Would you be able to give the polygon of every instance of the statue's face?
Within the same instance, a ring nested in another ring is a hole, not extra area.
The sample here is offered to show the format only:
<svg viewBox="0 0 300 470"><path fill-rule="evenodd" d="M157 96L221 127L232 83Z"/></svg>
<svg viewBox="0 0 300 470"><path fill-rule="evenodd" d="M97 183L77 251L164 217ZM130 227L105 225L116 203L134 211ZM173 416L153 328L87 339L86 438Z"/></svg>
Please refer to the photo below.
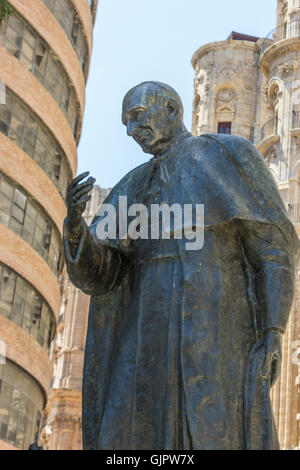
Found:
<svg viewBox="0 0 300 470"><path fill-rule="evenodd" d="M123 103L123 108L122 119L123 123L127 128L127 134L133 137L136 142L140 145L145 153L156 154L161 154L166 149L174 134L175 124L171 116L172 111L168 105L168 101L163 92L159 92L150 86L141 86L134 89L125 96Z"/></svg>

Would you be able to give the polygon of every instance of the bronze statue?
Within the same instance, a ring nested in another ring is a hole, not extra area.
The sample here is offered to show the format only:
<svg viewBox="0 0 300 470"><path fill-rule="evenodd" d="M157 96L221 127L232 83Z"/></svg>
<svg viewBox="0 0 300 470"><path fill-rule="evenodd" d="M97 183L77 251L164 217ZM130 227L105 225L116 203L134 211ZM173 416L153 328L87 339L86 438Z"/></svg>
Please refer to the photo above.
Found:
<svg viewBox="0 0 300 470"><path fill-rule="evenodd" d="M262 158L251 143L239 137L220 135L191 136L183 125L183 107L179 96L170 86L157 82L145 82L131 89L124 98L122 120L130 136L153 158L130 172L112 189L105 202L112 205L119 214L119 197L127 197L128 205L142 204L149 209L152 204L205 204L204 245L200 250L186 250L185 240L177 238L171 228L169 239L137 239L121 236L119 225L115 237L99 239L97 227L104 216L96 216L89 229L81 216L95 180L82 181L89 173L84 173L73 180L67 194L68 213L64 228L65 254L69 276L73 283L83 291L92 296L86 345L83 387L83 440L85 449L189 450L200 449L278 449L278 441L268 392L279 374L281 355L281 338L286 326L294 295L294 273L299 251L298 237L288 217L275 183Z"/></svg>

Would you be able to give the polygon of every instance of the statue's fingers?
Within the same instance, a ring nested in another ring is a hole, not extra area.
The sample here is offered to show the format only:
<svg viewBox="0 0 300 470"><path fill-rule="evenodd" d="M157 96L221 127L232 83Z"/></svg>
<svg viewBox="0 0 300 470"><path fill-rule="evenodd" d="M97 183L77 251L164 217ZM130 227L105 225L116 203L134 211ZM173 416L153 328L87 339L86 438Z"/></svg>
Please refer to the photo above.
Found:
<svg viewBox="0 0 300 470"><path fill-rule="evenodd" d="M86 181L84 183L78 184L74 187L69 190L70 197L71 196L72 196L82 189L90 185L92 185L95 183L96 179L92 177L91 177Z"/></svg>
<svg viewBox="0 0 300 470"><path fill-rule="evenodd" d="M77 185L79 182L89 175L89 171L85 172L79 175L73 179L69 186L70 189Z"/></svg>
<svg viewBox="0 0 300 470"><path fill-rule="evenodd" d="M72 197L72 201L75 202L80 199L80 198L86 194L88 194L93 188L93 184L89 185L79 191Z"/></svg>
<svg viewBox="0 0 300 470"><path fill-rule="evenodd" d="M90 195L83 197L75 203L71 205L73 206L71 207L75 207L79 205L83 204L87 202L91 199L91 195Z"/></svg>

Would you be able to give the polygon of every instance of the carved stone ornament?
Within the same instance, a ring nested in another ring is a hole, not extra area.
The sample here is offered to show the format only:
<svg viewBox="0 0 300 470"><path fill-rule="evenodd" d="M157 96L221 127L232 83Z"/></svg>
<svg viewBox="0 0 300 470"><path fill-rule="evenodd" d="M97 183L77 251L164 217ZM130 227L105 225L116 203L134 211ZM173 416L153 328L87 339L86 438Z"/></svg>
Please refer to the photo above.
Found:
<svg viewBox="0 0 300 470"><path fill-rule="evenodd" d="M278 155L276 146L271 146L266 152L264 156L265 161L268 166L271 162L276 162Z"/></svg>
<svg viewBox="0 0 300 470"><path fill-rule="evenodd" d="M232 100L235 96L235 92L233 89L227 88L223 88L218 94L218 100L224 102L228 102Z"/></svg>
<svg viewBox="0 0 300 470"><path fill-rule="evenodd" d="M291 61L284 64L283 64L279 67L279 71L280 75L287 75L292 73L297 70L298 66L298 65L297 61Z"/></svg>
<svg viewBox="0 0 300 470"><path fill-rule="evenodd" d="M226 79L230 79L234 76L235 72L235 69L231 66L225 66L219 73Z"/></svg>

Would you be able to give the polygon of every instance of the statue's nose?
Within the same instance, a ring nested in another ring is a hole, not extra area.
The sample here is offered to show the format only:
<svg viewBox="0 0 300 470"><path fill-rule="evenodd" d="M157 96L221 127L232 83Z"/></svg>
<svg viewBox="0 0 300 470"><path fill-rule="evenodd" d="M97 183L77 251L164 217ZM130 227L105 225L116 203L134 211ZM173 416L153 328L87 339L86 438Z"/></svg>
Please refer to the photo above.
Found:
<svg viewBox="0 0 300 470"><path fill-rule="evenodd" d="M127 133L129 136L133 136L135 133L137 128L137 124L135 123L131 123L133 122L128 121L127 126Z"/></svg>

